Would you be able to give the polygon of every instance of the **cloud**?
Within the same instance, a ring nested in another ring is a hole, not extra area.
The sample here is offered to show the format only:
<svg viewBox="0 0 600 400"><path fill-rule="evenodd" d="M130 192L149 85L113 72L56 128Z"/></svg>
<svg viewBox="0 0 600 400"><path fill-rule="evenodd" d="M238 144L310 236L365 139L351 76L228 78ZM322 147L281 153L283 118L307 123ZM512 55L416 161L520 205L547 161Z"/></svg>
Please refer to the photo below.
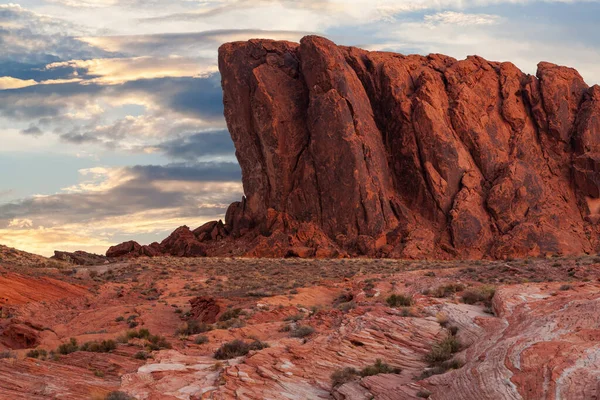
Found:
<svg viewBox="0 0 600 400"><path fill-rule="evenodd" d="M432 25L447 24L459 26L476 25L490 25L498 23L500 19L499 16L487 14L468 14L449 11L443 12L431 15L425 15L424 22Z"/></svg>
<svg viewBox="0 0 600 400"><path fill-rule="evenodd" d="M30 228L34 225L31 219L23 218L25 219L14 219L9 222L8 227L11 228L19 228L21 229L26 228Z"/></svg>
<svg viewBox="0 0 600 400"><path fill-rule="evenodd" d="M202 77L195 77L141 79L116 85L67 83L50 85L38 85L6 91L0 97L0 116L26 126L20 129L22 133L32 135L44 132L55 134L65 142L82 145L95 145L110 149L118 148L123 151L138 151L158 146L169 138L181 138L204 131L224 128L222 94L219 74Z"/></svg>
<svg viewBox="0 0 600 400"><path fill-rule="evenodd" d="M104 51L93 48L85 43L75 39L75 37L91 33L87 29L62 19L50 17L33 12L15 4L0 4L0 43L2 43L2 52L0 52L0 62L11 62L35 64L48 63L62 59L88 58L94 56L107 55Z"/></svg>
<svg viewBox="0 0 600 400"><path fill-rule="evenodd" d="M0 198L8 196L14 193L14 190L10 189L5 189L7 190L0 190Z"/></svg>
<svg viewBox="0 0 600 400"><path fill-rule="evenodd" d="M33 80L23 80L15 78L8 76L0 77L0 90L12 89L16 89L34 85L38 83Z"/></svg>
<svg viewBox="0 0 600 400"><path fill-rule="evenodd" d="M44 133L40 130L40 128L36 126L29 126L31 127L21 130L21 133L25 135L36 136L40 136Z"/></svg>
<svg viewBox="0 0 600 400"><path fill-rule="evenodd" d="M194 163L192 164L148 165L120 168L99 167L80 170L81 180L79 184L64 188L61 193L50 195L41 195L6 204L0 206L0 241L22 249L49 254L53 249L96 246L106 248L118 238L173 230L182 224L199 225L208 220L222 218L228 205L242 197L239 166L234 163ZM29 242L24 241L24 237L29 237Z"/></svg>
<svg viewBox="0 0 600 400"><path fill-rule="evenodd" d="M268 38L278 40L298 41L310 32L304 31L269 30L253 29L223 29L221 30L211 30L199 32L181 33L148 34L144 35L115 36L79 37L78 40L108 52L136 55L160 56L177 54L196 55L204 54L209 49L216 57L216 50L224 42L247 40L253 38Z"/></svg>
<svg viewBox="0 0 600 400"><path fill-rule="evenodd" d="M160 144L153 148L153 150L164 152L168 157L175 159L180 159L190 161L195 161L201 158L209 156L213 157L218 156L232 156L236 151L228 131L222 130L223 131L198 133L188 136L169 140Z"/></svg>
<svg viewBox="0 0 600 400"><path fill-rule="evenodd" d="M217 71L215 60L199 59L192 59L180 56L158 57L142 56L144 57L78 60L74 60L51 63L46 66L47 69L66 68L72 68L77 75L86 74L90 78L80 81L85 84L121 84L128 81L170 77L199 77L208 75Z"/></svg>

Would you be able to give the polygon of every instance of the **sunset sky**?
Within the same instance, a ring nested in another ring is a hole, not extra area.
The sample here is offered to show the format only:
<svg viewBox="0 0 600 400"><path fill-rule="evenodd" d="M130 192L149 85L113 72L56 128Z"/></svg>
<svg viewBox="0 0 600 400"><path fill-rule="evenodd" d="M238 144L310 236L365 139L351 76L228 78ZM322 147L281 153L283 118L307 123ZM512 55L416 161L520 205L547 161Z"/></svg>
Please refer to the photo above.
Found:
<svg viewBox="0 0 600 400"><path fill-rule="evenodd" d="M577 68L589 84L600 83L600 1L468 0L316 0L312 1L274 0L31 0L18 3L0 3L0 243L48 256L55 250L83 250L104 253L109 246L130 239L145 243L160 240L183 223L193 228L208 220L221 218L228 204L241 198L240 172L222 113L222 100L216 56L220 43L259 37L297 41L306 34L321 34L340 44L360 46L367 49L426 54L434 51L461 58L474 53L495 61L510 60L526 72L535 73L537 61L544 60Z"/></svg>

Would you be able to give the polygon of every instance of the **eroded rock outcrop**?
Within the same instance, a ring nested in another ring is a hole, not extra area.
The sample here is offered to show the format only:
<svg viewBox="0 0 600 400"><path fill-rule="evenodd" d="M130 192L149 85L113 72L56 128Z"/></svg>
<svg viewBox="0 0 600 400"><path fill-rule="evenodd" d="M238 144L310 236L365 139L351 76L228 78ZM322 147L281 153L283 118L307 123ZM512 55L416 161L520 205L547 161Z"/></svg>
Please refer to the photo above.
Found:
<svg viewBox="0 0 600 400"><path fill-rule="evenodd" d="M212 222L193 232L196 241L203 244L207 255L293 256L324 257L351 255L420 258L500 258L593 252L599 249L597 222L600 218L600 86L589 87L574 69L541 62L535 77L522 72L511 63L490 62L476 55L461 61L443 55L411 56L339 46L324 38L308 35L299 44L281 41L257 40L224 44L219 51L226 120L242 170L245 198L231 205L223 223Z"/></svg>

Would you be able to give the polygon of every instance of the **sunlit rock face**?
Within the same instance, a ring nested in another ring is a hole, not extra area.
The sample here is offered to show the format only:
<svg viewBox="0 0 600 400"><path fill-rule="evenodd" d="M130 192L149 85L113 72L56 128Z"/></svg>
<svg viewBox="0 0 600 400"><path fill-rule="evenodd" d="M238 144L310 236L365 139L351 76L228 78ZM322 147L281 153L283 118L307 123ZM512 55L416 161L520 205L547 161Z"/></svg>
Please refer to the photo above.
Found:
<svg viewBox="0 0 600 400"><path fill-rule="evenodd" d="M410 56L338 46L326 39L308 35L298 44L284 41L256 40L224 44L219 52L226 120L243 173L244 199L229 206L224 222L212 222L193 231L179 229L161 245L143 246L130 243L111 249L110 256L167 254L183 256L243 255L257 257L337 257L364 255L373 257L454 259L507 258L599 251L598 230L600 195L600 86L588 87L576 70L543 62L539 64L537 76L526 75L511 63L490 62L476 56L460 61L442 55Z"/></svg>
<svg viewBox="0 0 600 400"><path fill-rule="evenodd" d="M582 253L597 249L596 213L585 199L600 197L597 161L600 105L597 87L589 88L576 70L540 62L536 77L524 74L511 63L490 62L476 56L460 61L443 55L409 56L338 46L326 39L310 35L298 43L263 40L223 44L219 54L226 117L242 170L246 198L241 212L239 203L233 206L226 227L239 236L255 225L272 234L269 224L277 212L298 223L314 225L320 231L342 252L388 257L491 258L535 256L550 253Z"/></svg>

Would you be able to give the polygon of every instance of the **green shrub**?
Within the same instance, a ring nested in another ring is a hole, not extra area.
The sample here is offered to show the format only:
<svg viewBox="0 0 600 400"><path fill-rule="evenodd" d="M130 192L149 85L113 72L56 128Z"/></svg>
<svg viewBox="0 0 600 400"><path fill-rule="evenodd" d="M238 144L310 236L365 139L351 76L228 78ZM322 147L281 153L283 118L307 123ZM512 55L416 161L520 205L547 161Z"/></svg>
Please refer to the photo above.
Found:
<svg viewBox="0 0 600 400"><path fill-rule="evenodd" d="M336 387L343 384L348 382L356 378L359 372L355 369L350 367L346 367L346 368L336 371L331 374L331 381L332 387Z"/></svg>
<svg viewBox="0 0 600 400"><path fill-rule="evenodd" d="M395 368L385 363L381 359L377 359L375 363L362 369L360 373L362 377L378 375L379 374L399 374L402 370L399 368Z"/></svg>
<svg viewBox="0 0 600 400"><path fill-rule="evenodd" d="M46 359L47 355L47 351L42 349L34 349L36 350L32 350L27 353L26 352L26 357L34 358L38 359L36 358Z"/></svg>
<svg viewBox="0 0 600 400"><path fill-rule="evenodd" d="M410 295L398 294L391 294L386 300L387 304L391 307L408 307L412 305L414 303L412 298Z"/></svg>
<svg viewBox="0 0 600 400"><path fill-rule="evenodd" d="M461 346L460 342L455 336L449 335L447 337L433 346L430 352L426 355L425 360L432 366L445 361L449 360L453 354L459 351Z"/></svg>
<svg viewBox="0 0 600 400"><path fill-rule="evenodd" d="M392 367L380 359L377 359L374 364L366 367L359 371L352 367L348 367L334 372L331 376L332 387L336 387L340 385L348 382L358 377L366 377L381 374L399 374L402 370L399 368Z"/></svg>
<svg viewBox="0 0 600 400"><path fill-rule="evenodd" d="M455 293L463 291L465 289L464 285L460 284L457 284L451 283L449 284L443 285L436 288L432 293L435 297L441 298L448 297L455 294Z"/></svg>
<svg viewBox="0 0 600 400"><path fill-rule="evenodd" d="M149 355L144 351L138 351L134 356L135 359L143 360L147 360L149 357Z"/></svg>
<svg viewBox="0 0 600 400"><path fill-rule="evenodd" d="M193 335L201 333L207 332L213 329L211 326L203 322L202 323L196 320L192 319L183 324L176 332L177 334L182 335Z"/></svg>
<svg viewBox="0 0 600 400"><path fill-rule="evenodd" d="M60 354L65 355L75 352L79 350L77 341L75 338L71 338L70 341L62 344L58 347L56 352Z"/></svg>
<svg viewBox="0 0 600 400"><path fill-rule="evenodd" d="M0 352L0 359L3 359L16 358L16 355L12 352L8 350L6 350Z"/></svg>
<svg viewBox="0 0 600 400"><path fill-rule="evenodd" d="M302 320L305 318L305 314L301 313L297 313L297 314L292 315L285 318L284 321L288 321L295 322Z"/></svg>
<svg viewBox="0 0 600 400"><path fill-rule="evenodd" d="M123 392L119 391L114 391L110 393L105 397L105 400L136 400L135 398Z"/></svg>
<svg viewBox="0 0 600 400"><path fill-rule="evenodd" d="M113 340L104 340L101 342L87 342L80 346L79 350L82 351L100 353L107 353L116 349L116 342Z"/></svg>
<svg viewBox="0 0 600 400"><path fill-rule="evenodd" d="M194 343L198 345L205 344L209 342L209 338L208 337L204 335L200 335L195 338Z"/></svg>
<svg viewBox="0 0 600 400"><path fill-rule="evenodd" d="M305 325L306 326L300 326L292 330L290 334L291 337L300 338L304 338L311 335L311 334L315 332L315 330L313 327Z"/></svg>
<svg viewBox="0 0 600 400"><path fill-rule="evenodd" d="M495 293L495 288L491 286L482 286L477 288L471 289L464 291L461 297L462 302L466 304L472 304L483 303L487 307L491 307L493 297Z"/></svg>
<svg viewBox="0 0 600 400"><path fill-rule="evenodd" d="M242 311L242 309L240 308L236 308L234 309L230 309L226 311L219 317L219 321L227 321L236 318L238 318Z"/></svg>
<svg viewBox="0 0 600 400"><path fill-rule="evenodd" d="M214 357L220 360L230 359L238 357L247 355L251 350L261 350L265 348L269 347L268 344L257 340L249 344L240 340L235 340L224 344L215 352Z"/></svg>

